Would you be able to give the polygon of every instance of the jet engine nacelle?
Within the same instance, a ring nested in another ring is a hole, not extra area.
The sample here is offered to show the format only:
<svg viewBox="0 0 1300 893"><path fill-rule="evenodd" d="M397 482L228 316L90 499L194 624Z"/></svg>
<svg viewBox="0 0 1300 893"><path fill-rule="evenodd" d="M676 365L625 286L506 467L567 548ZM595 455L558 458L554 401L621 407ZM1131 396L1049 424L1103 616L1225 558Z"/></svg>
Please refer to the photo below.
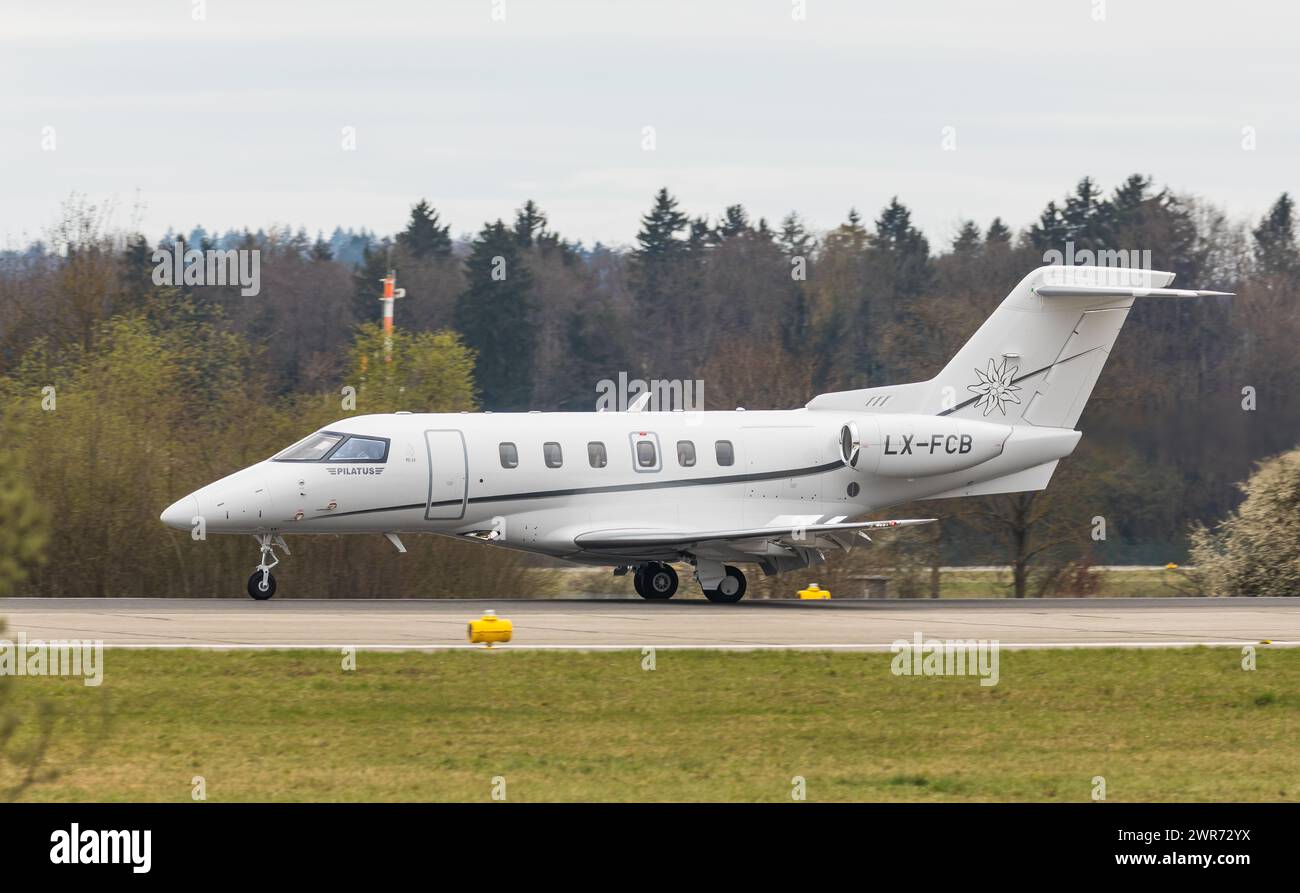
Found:
<svg viewBox="0 0 1300 893"><path fill-rule="evenodd" d="M989 422L940 416L901 414L860 415L844 424L840 433L841 460L848 466L863 473L891 477L913 478L947 473L966 469L987 461L1001 454L1013 427Z"/></svg>

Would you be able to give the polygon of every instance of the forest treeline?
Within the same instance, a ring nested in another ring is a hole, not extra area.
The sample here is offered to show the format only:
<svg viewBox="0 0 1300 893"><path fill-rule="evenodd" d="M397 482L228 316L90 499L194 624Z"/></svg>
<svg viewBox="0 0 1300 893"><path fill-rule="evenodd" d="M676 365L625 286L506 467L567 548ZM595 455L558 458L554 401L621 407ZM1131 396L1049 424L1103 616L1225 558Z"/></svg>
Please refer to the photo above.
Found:
<svg viewBox="0 0 1300 893"><path fill-rule="evenodd" d="M175 243L113 228L106 212L74 198L45 239L0 254L0 376L6 464L31 492L45 525L48 560L17 591L57 595L236 594L256 556L247 543L195 545L156 524L158 511L178 495L289 444L311 428L354 412L392 410L591 410L605 381L628 378L700 380L706 408L794 408L820 392L924 378L936 373L1022 276L1051 257L1121 250L1177 274L1177 285L1236 292L1235 298L1137 302L1079 425L1087 436L1046 493L927 505L944 523L907 546L917 563L1019 563L1018 594L1050 594L1091 563L1180 561L1193 522L1211 523L1234 507L1253 463L1300 442L1300 314L1295 306L1300 267L1292 199L1283 193L1260 220L1236 221L1203 199L1158 188L1149 177L1135 175L1107 192L1087 177L1019 232L1000 219L962 222L948 244L932 245L897 198L871 217L852 209L837 227L814 233L795 212L773 223L735 204L712 216L691 215L666 188L651 198L631 247L585 246L562 235L533 201L461 238L428 200L415 202L406 228L390 237L339 228L329 237L283 228L212 235L198 227L183 236L187 249L256 248L260 253L260 294L243 297L238 286L155 285L155 251ZM507 585L518 557L483 562L476 547L443 542L395 563L378 543L323 540L281 567L307 581L286 589L318 595L345 573L355 595L429 594L420 582L433 572L465 592ZM398 302L394 362L382 362L379 280L391 267L408 295Z"/></svg>

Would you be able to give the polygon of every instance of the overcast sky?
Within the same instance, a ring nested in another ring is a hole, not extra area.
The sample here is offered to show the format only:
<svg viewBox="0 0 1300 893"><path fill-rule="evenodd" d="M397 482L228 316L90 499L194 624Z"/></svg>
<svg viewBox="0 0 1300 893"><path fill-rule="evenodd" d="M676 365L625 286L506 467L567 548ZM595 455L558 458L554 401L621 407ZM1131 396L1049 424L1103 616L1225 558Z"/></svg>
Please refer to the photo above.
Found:
<svg viewBox="0 0 1300 893"><path fill-rule="evenodd" d="M657 187L667 185L689 213L717 215L730 202L775 221L795 208L816 228L834 227L854 205L871 218L897 193L932 239L947 242L961 219L1002 216L1019 229L1087 172L1108 189L1131 172L1153 173L1159 183L1203 196L1241 217L1256 217L1283 191L1300 192L1300 5L1288 2L1178 0L966 0L887 2L807 0L801 21L796 0L590 0L381 0L38 2L0 4L0 243L10 247L46 230L69 192L118 203L117 224L130 225L137 200L140 226L151 237L201 224L211 230L278 223L330 231L336 224L395 232L418 197L429 197L458 235L535 198L561 234L586 242L629 243ZM343 149L345 127L355 128L355 151ZM654 151L644 149L646 127L653 127ZM42 146L53 127L54 151Z"/></svg>

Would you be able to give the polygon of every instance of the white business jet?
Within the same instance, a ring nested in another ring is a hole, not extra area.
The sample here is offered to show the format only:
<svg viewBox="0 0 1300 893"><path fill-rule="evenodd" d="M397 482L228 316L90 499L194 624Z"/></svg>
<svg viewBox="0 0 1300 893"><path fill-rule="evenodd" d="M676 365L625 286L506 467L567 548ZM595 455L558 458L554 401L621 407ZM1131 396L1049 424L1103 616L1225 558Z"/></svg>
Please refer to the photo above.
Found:
<svg viewBox="0 0 1300 893"><path fill-rule="evenodd" d="M769 575L822 563L827 553L851 548L868 530L926 523L928 519L865 521L853 519L890 505L918 500L1042 490L1082 436L1074 428L1135 297L1204 297L1229 293L1170 289L1173 274L1135 269L1049 266L1028 274L938 375L928 381L822 394L799 409L780 411L645 411L646 393L625 412L432 414L403 412L345 418L264 460L187 495L162 512L161 521L172 528L254 535L262 558L246 587L253 599L270 599L277 587L272 571L287 534L383 534L403 553L401 534L432 532L634 573L635 589L646 599L671 599L679 585L673 562L690 564L705 595L714 602L737 602L747 590L740 564L756 565Z"/></svg>

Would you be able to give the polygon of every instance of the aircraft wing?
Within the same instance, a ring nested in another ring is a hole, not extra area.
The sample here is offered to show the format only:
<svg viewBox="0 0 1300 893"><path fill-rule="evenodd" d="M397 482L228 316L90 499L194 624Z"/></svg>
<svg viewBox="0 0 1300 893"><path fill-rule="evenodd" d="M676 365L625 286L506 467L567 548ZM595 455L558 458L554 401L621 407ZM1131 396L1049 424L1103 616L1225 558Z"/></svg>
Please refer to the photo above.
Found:
<svg viewBox="0 0 1300 893"><path fill-rule="evenodd" d="M573 537L580 548L594 550L631 548L682 547L711 542L757 540L785 542L796 545L805 543L811 536L819 534L851 533L932 523L936 520L932 519L905 519L801 525L788 524L777 526L715 530L678 530L643 528L612 528L585 532Z"/></svg>

